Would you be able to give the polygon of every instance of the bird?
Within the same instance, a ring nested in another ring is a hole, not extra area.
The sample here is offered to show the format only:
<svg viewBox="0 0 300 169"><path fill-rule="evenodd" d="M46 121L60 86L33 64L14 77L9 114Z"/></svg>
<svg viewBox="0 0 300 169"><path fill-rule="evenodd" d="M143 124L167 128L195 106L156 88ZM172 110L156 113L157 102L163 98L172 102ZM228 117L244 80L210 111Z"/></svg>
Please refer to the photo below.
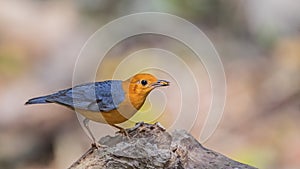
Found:
<svg viewBox="0 0 300 169"><path fill-rule="evenodd" d="M122 133L128 136L128 135L125 129L117 125L130 119L143 105L148 95L153 89L164 86L169 86L170 82L166 80L158 80L154 75L147 73L139 73L126 80L108 80L97 82L93 82L77 85L71 88L65 89L52 94L33 98L28 100L24 105L37 104L55 103L69 108L79 113L85 117L83 121L84 126L87 130L92 140L92 146L97 146L96 140L89 127L89 122L90 120L101 123L107 124L116 128Z"/></svg>

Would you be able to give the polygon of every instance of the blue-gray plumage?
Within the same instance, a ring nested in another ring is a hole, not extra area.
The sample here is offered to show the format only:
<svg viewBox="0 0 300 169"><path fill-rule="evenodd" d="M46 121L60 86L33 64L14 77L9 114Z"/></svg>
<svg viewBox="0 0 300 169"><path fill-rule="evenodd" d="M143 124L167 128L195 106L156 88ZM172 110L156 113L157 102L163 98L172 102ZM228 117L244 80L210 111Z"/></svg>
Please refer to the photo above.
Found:
<svg viewBox="0 0 300 169"><path fill-rule="evenodd" d="M52 103L57 103L68 107L74 109L79 109L92 111L97 112L101 111L102 112L107 112L114 109L117 109L120 103L124 100L125 96L122 86L122 81L118 80L108 80L108 81L89 83L76 86L75 87L59 91L56 93L49 95L35 98L31 99L24 104L29 104Z"/></svg>

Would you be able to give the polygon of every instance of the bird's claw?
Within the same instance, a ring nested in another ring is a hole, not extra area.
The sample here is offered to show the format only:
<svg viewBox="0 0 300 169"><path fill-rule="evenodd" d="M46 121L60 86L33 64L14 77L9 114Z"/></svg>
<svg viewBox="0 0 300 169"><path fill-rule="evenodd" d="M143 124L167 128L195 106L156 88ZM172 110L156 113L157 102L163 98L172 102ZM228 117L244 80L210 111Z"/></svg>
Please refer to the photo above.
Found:
<svg viewBox="0 0 300 169"><path fill-rule="evenodd" d="M103 145L97 142L94 142L91 144L92 148L97 149L101 148L105 148L108 146L104 145Z"/></svg>
<svg viewBox="0 0 300 169"><path fill-rule="evenodd" d="M129 141L130 138L129 135L126 129L121 129L117 132L119 133L126 137Z"/></svg>

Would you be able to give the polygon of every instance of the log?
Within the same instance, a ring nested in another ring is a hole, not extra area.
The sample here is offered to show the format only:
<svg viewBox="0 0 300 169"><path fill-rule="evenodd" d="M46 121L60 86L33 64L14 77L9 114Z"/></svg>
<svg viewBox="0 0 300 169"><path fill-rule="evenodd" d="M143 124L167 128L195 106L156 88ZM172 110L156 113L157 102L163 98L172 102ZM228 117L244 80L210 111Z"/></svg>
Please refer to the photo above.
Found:
<svg viewBox="0 0 300 169"><path fill-rule="evenodd" d="M158 123L154 124L141 123L136 123L136 126L127 130L129 138L120 134L113 136L106 136L100 139L99 143L106 146L101 148L92 147L78 160L69 167L69 169L130 169L195 169L193 168L202 169L256 169L254 167L235 161L219 153L204 147L194 138L184 130L179 130L169 133L160 125Z"/></svg>

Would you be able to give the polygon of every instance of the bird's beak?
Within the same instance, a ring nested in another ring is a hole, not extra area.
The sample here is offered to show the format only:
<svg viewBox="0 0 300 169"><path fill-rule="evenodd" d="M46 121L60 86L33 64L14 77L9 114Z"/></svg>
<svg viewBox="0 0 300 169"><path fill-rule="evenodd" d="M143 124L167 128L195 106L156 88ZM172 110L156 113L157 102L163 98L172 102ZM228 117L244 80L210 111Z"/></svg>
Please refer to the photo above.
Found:
<svg viewBox="0 0 300 169"><path fill-rule="evenodd" d="M151 86L155 87L168 86L169 86L170 82L169 82L165 80L158 80L158 81L152 84Z"/></svg>

